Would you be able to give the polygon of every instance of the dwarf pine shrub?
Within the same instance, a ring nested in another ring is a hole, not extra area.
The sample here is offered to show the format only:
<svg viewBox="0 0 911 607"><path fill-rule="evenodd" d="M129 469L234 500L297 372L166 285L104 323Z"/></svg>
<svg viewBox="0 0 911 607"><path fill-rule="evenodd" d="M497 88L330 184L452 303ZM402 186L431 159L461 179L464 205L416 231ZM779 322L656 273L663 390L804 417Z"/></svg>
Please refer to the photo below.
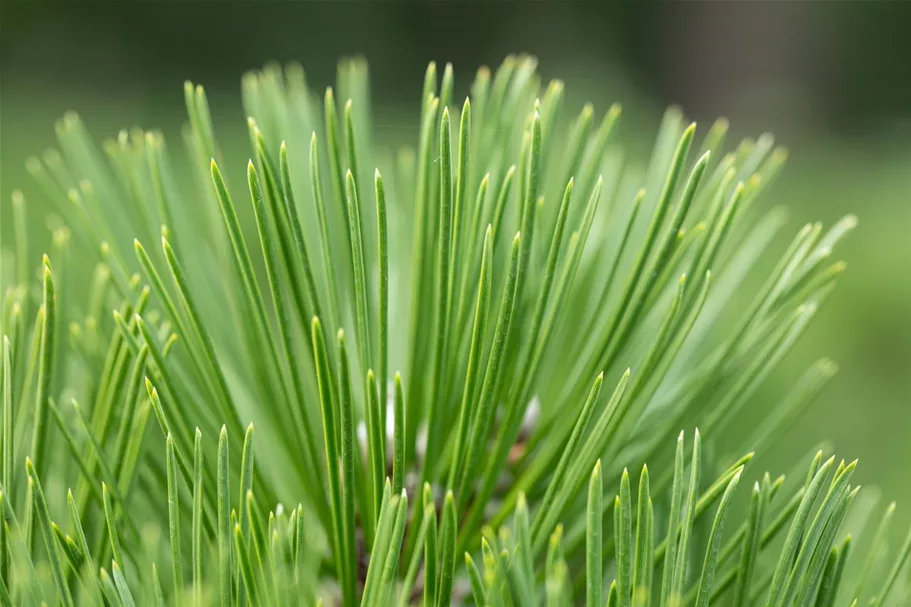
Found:
<svg viewBox="0 0 911 607"><path fill-rule="evenodd" d="M726 120L701 133L673 107L664 116L647 164L625 156L616 136L620 106L565 115L563 82L541 83L533 57L518 56L477 72L464 103L455 103L453 69L429 66L415 107L416 145L397 149L373 125L366 63L342 61L337 86L316 97L299 65L247 74L241 83L252 157L244 168L224 160L203 87L187 83L183 150L169 150L160 131L125 130L99 148L75 113L55 124L60 148L27 160L30 194L54 208L50 252L39 265L31 237L44 222L18 190L11 196L15 239L4 252L0 602L5 605L415 605L763 606L908 605L910 536L900 547L889 543L892 511L858 495L850 464L816 448L785 477L764 473L750 464L813 399L836 369L823 358L774 403L756 402L752 395L798 340L844 267L833 252L856 219L802 227L784 251L772 251L785 216L760 202L787 156L767 133L725 151ZM735 423L747 407L762 407L762 421L745 432ZM872 527L867 551L857 552L848 531ZM757 272L766 272L758 290L748 288Z"/></svg>

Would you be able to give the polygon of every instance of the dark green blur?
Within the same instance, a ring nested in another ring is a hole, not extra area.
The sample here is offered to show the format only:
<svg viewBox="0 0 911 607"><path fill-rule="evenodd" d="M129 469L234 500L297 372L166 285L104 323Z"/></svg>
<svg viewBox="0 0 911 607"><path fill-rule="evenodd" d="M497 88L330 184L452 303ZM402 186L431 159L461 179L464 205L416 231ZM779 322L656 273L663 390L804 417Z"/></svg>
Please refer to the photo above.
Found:
<svg viewBox="0 0 911 607"><path fill-rule="evenodd" d="M176 150L184 116L182 82L188 78L205 85L229 163L236 167L246 158L246 129L240 105L240 74L269 60L301 62L314 89L334 81L336 59L342 55L363 54L370 63L379 138L413 142L417 129L417 100L424 66L430 60L455 64L456 96L464 95L477 65L498 64L506 53L524 51L538 56L543 78L560 77L567 83L566 115L589 99L602 110L615 100L624 104L623 137L634 152L647 153L663 107L676 102L705 129L718 114L731 118L733 139L770 130L791 152L786 170L762 203L790 207L793 215L783 236L789 237L806 221L822 220L827 226L848 212L857 214L861 225L839 250L849 268L806 336L768 387L769 399L824 354L839 363L840 374L799 423L784 435L762 466L785 471L816 442L831 438L841 456L859 457L858 482L879 485L886 496L899 500L898 520L911 521L911 486L907 469L911 456L911 126L911 37L903 31L911 21L911 3L683 3L658 7L636 4L445 3L441 4L342 2L226 3L86 3L6 3L0 13L0 229L5 249L14 234L8 206L11 190L22 189L28 202L30 250L36 264L49 241L45 204L23 168L24 158L54 145L53 121L69 108L77 111L100 140L127 126L161 127ZM13 269L5 256L0 266L5 274Z"/></svg>

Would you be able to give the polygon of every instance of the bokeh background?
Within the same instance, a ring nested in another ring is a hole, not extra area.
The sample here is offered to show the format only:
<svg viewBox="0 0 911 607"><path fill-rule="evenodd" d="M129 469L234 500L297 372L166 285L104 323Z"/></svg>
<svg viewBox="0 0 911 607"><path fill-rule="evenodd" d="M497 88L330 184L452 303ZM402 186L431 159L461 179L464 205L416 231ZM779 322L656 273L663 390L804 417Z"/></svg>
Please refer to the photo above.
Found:
<svg viewBox="0 0 911 607"><path fill-rule="evenodd" d="M186 78L205 85L227 157L241 161L246 137L240 101L240 74L271 60L300 60L314 89L333 83L337 57L360 53L369 59L378 127L389 140L415 136L417 99L426 62L454 63L458 95L464 94L478 65L497 65L508 52L536 54L544 80L560 76L567 84L567 109L590 99L601 110L615 100L624 104L622 136L634 153L648 153L663 108L674 102L705 127L720 114L732 120L732 138L770 131L792 151L785 171L764 203L792 209L788 238L807 220L831 223L849 211L860 216L860 226L840 250L849 270L799 346L769 384L771 394L825 353L839 363L841 372L811 410L781 437L768 465L781 471L820 439L831 439L842 456L861 458L858 478L900 501L899 518L911 522L911 165L911 2L823 2L547 3L525 2L484 3L252 2L4 3L0 15L0 232L7 243L12 234L8 200L12 189L32 187L22 161L54 144L53 122L66 110L76 109L99 140L126 126L160 127L176 141L184 114L182 83ZM32 213L35 247L48 235Z"/></svg>

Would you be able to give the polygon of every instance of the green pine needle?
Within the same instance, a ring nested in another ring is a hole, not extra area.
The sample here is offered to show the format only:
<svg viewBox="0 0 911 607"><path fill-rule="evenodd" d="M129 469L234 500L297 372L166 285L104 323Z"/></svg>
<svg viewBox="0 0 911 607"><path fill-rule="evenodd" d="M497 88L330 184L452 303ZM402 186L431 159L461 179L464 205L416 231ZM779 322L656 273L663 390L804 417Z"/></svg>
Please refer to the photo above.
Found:
<svg viewBox="0 0 911 607"><path fill-rule="evenodd" d="M858 221L849 215L828 228L808 223L782 252L774 249L784 214L764 211L762 201L788 156L769 133L726 148L727 120L703 130L673 107L663 115L650 158L624 156L620 106L569 108L563 81L541 82L535 58L521 54L462 82L451 65L429 64L415 104L411 147L375 128L368 67L362 58L341 61L336 84L317 94L300 65L271 65L243 76L241 90L250 147L245 170L229 161L238 142L223 138L202 86L185 82L184 156L170 149L162 132L128 129L98 146L78 117L70 111L55 125L59 146L25 161L36 188L11 193L15 242L2 244L13 271L3 277L0 460L0 605L274 605L379 606L525 605L614 607L907 605L911 537L892 544L894 503L881 511L850 482L857 462L837 463L828 446L784 477L755 468L781 433L821 392L838 367L823 357L783 394L758 403L757 391L796 344L846 268L835 252ZM761 410L761 419L745 434L736 423L747 409ZM859 524L874 531L870 542L845 533ZM600 397L605 376L613 387L609 398ZM747 278L763 274L757 290Z"/></svg>

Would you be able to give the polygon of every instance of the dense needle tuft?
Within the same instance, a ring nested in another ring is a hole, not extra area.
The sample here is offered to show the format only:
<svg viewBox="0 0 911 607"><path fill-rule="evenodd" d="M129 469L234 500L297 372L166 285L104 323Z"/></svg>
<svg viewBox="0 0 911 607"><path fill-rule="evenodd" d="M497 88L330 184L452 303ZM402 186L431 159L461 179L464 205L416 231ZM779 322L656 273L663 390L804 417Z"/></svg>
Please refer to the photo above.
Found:
<svg viewBox="0 0 911 607"><path fill-rule="evenodd" d="M621 106L566 108L563 81L541 82L532 56L509 56L495 71L483 66L471 81L457 79L452 65L429 64L415 102L411 142L384 140L374 123L367 64L362 58L341 61L334 87L313 90L301 65L271 65L243 76L241 89L250 147L245 172L221 151L232 146L215 127L203 86L185 82L184 153L172 155L162 132L129 128L98 147L75 112L55 124L59 147L25 161L34 183L12 194L14 276L3 276L0 528L0 605L426 605L646 607L908 605L911 538L891 546L894 503L883 511L852 482L856 464L816 450L785 477L762 472L757 461L835 374L836 363L821 358L785 393L758 404L754 394L800 338L845 268L835 251L858 220L849 215L830 228L808 223L782 251L773 245L785 215L762 202L787 157L769 133L726 147L727 120L699 127L674 107L663 115L649 159L627 157L621 142ZM46 225L33 199L54 210L48 253L39 257L28 226ZM744 434L733 423L746 409L761 406L761 422ZM872 526L872 540L857 541L847 530ZM744 281L765 271L758 290Z"/></svg>

